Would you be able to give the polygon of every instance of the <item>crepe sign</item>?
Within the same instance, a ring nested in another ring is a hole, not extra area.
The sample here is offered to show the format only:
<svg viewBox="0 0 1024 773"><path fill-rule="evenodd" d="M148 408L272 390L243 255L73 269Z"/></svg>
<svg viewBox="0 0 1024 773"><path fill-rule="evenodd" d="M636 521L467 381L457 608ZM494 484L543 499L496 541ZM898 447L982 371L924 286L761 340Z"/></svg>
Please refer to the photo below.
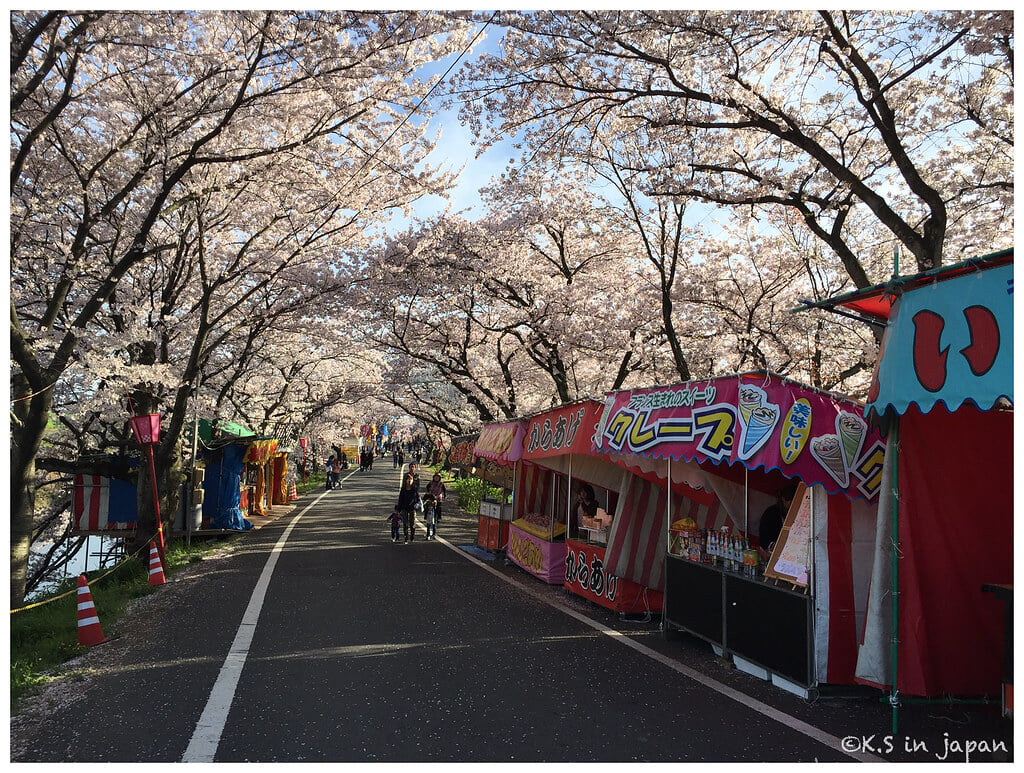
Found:
<svg viewBox="0 0 1024 773"><path fill-rule="evenodd" d="M566 406L532 417L529 421L523 458L533 459L566 454L587 454L591 452L591 437L602 410L602 404L593 400Z"/></svg>
<svg viewBox="0 0 1024 773"><path fill-rule="evenodd" d="M777 469L790 478L798 478L809 485L820 484L831 493L842 491L852 498L876 499L881 482L884 442L876 430L869 429L859 405L763 373L609 394L592 440L596 452L630 454L653 458L739 463L748 469Z"/></svg>

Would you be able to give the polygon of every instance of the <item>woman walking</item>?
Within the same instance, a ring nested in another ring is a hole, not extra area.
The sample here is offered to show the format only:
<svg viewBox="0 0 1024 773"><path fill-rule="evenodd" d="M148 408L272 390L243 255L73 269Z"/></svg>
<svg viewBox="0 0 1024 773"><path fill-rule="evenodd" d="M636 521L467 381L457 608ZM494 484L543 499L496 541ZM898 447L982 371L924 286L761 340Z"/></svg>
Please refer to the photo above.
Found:
<svg viewBox="0 0 1024 773"><path fill-rule="evenodd" d="M418 493L413 486L413 476L407 473L403 479L403 483L395 509L402 514L403 530L406 545L414 539L414 527L415 507L419 500Z"/></svg>

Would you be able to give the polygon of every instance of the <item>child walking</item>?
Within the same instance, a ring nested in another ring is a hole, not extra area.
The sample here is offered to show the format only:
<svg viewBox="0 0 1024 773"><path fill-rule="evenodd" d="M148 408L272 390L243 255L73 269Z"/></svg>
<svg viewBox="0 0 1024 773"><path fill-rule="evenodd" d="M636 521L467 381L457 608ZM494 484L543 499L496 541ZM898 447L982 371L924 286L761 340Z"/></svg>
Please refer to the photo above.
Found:
<svg viewBox="0 0 1024 773"><path fill-rule="evenodd" d="M402 524L402 515L396 510L384 519L390 522L392 542L397 543L398 541Z"/></svg>
<svg viewBox="0 0 1024 773"><path fill-rule="evenodd" d="M423 516L426 527L426 540L436 539L436 518L437 514L436 507L436 501L433 494L429 492L422 497Z"/></svg>

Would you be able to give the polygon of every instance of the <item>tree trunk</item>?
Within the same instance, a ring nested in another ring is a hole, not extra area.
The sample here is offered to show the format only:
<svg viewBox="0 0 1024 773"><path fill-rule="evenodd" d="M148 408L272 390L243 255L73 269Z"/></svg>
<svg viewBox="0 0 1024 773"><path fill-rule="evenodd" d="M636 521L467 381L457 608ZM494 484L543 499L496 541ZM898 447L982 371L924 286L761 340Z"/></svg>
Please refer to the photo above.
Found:
<svg viewBox="0 0 1024 773"><path fill-rule="evenodd" d="M671 284L662 274L662 317L664 331L671 349L674 364L682 382L688 382L692 378L687 361L672 320L673 304L671 298Z"/></svg>
<svg viewBox="0 0 1024 773"><path fill-rule="evenodd" d="M15 374L12 379L11 473L11 516L10 535L11 581L10 602L12 610L24 604L28 564L34 521L35 480L36 470L35 461L51 413L52 401L50 387L34 392L22 374Z"/></svg>

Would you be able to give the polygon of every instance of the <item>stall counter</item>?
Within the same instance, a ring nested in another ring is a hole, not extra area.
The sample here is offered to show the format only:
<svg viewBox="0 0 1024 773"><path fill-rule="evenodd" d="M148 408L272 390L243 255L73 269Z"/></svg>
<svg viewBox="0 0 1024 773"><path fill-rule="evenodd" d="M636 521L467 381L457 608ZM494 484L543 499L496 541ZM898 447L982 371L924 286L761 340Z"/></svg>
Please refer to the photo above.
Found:
<svg viewBox="0 0 1024 773"><path fill-rule="evenodd" d="M734 655L803 686L812 685L814 672L812 627L813 599L807 594L764 579L701 563L666 553L665 620L669 627L685 630L718 646L727 654Z"/></svg>
<svg viewBox="0 0 1024 773"><path fill-rule="evenodd" d="M507 554L508 558L521 568L539 579L550 584L559 584L563 582L566 551L566 544L565 540L549 541L537 536L524 529L519 520L509 524L509 530Z"/></svg>

